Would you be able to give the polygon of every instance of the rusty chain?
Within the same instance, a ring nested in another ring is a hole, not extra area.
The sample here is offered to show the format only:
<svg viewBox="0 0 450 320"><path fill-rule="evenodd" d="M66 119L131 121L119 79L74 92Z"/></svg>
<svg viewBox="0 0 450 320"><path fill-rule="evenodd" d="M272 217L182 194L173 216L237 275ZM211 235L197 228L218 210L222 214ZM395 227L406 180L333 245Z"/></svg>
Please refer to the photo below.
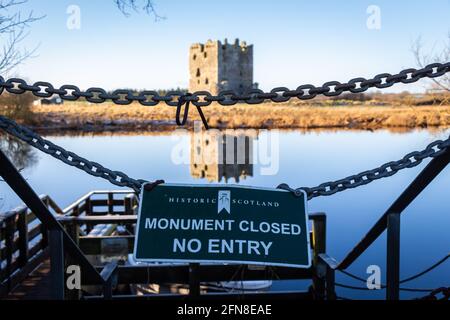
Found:
<svg viewBox="0 0 450 320"><path fill-rule="evenodd" d="M214 102L224 106L230 106L242 101L248 104L258 104L269 100L276 103L285 102L293 98L304 100L312 99L319 95L330 97L339 95L345 92L360 93L372 88L382 89L390 87L397 83L402 83L406 84L415 82L423 78L433 78L441 76L450 71L450 62L444 63L433 63L421 69L407 68L396 74L384 73L379 74L372 78L368 79L361 77L355 78L343 84L337 81L329 81L320 86L309 84L301 85L294 90L283 87L274 88L269 92L265 92L259 89L252 89L242 95L230 90L222 91L216 96L207 91L198 91L188 94L181 91L170 91L161 96L157 91L147 91L137 92L122 89L109 93L103 88L93 87L83 91L73 85L66 85L56 88L49 82L38 81L31 85L21 78L11 78L7 80L0 76L0 95L5 90L10 93L19 94L30 92L41 98L47 98L57 95L63 100L73 101L83 98L92 103L102 103L109 100L118 105L127 105L133 102L138 102L145 106L154 106L162 102L176 108L181 98L197 107L205 107Z"/></svg>
<svg viewBox="0 0 450 320"><path fill-rule="evenodd" d="M296 189L292 189L286 184L279 185L278 188L290 191L297 195L301 195L301 190L305 191L309 199L320 196L328 196L349 189L355 188L369 183L382 178L389 177L406 168L411 168L420 164L424 159L441 155L450 147L450 138L444 141L440 140L435 141L428 145L424 150L412 152L406 155L401 160L388 162L377 168L359 173L339 180L323 183L315 187L303 187ZM82 170L91 175L105 179L115 185L123 187L129 187L139 193L143 183L148 182L145 180L131 178L123 172L110 170L98 163L90 161L45 139L25 126L20 125L10 119L0 115L0 128L12 135L45 153L50 155L66 164Z"/></svg>

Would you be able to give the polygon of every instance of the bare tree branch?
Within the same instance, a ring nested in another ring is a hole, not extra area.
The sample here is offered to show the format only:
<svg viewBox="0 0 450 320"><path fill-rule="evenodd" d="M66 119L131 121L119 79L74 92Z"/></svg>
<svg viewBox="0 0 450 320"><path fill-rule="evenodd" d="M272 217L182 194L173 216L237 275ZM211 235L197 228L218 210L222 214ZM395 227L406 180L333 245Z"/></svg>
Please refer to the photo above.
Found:
<svg viewBox="0 0 450 320"><path fill-rule="evenodd" d="M130 15L129 11L133 11L138 12L141 10L148 14L149 15L153 15L155 20L155 21L164 20L165 18L164 16L160 16L155 9L155 6L152 0L141 0L143 1L135 0L114 0L114 1L116 5L119 9L125 16L129 16Z"/></svg>
<svg viewBox="0 0 450 320"><path fill-rule="evenodd" d="M429 64L437 62L446 62L450 60L450 31L449 31L447 39L443 49L437 51L433 48L427 53L423 53L423 40L419 37L413 42L411 46L411 50L415 58L417 65L422 68ZM436 78L432 78L433 85L432 90L437 91L445 91L450 92L450 77L447 73L446 75Z"/></svg>
<svg viewBox="0 0 450 320"><path fill-rule="evenodd" d="M36 17L32 11L23 17L20 11L22 5L26 4L29 0L0 0L0 41L3 45L0 50L0 73L5 74L11 71L15 67L20 64L25 60L33 56L37 48L30 50L25 49L20 47L20 44L27 35L26 31L32 23L43 18L44 16Z"/></svg>

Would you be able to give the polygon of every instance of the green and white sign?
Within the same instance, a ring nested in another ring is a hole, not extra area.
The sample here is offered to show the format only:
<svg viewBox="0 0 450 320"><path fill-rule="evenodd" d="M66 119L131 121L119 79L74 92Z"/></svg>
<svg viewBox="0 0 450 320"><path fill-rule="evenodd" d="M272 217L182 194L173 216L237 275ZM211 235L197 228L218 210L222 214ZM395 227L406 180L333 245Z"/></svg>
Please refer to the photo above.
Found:
<svg viewBox="0 0 450 320"><path fill-rule="evenodd" d="M136 261L151 262L206 262L259 264L298 267L309 267L311 262L306 204L306 197L304 193L298 197L287 191L276 189L254 188L240 186L216 185L193 185L162 184L149 191L142 188L134 253Z"/></svg>

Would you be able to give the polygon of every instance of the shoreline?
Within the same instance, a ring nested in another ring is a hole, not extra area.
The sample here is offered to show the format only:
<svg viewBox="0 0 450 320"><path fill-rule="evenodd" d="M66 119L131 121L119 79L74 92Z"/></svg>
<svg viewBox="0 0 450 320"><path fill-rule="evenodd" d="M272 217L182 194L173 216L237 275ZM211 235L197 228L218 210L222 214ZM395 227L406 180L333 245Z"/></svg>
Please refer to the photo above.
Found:
<svg viewBox="0 0 450 320"><path fill-rule="evenodd" d="M440 106L369 106L365 105L349 106L319 106L297 105L290 103L275 104L267 103L256 106L243 104L227 107L213 105L203 108L206 117L211 128L222 130L231 129L257 129L304 130L377 130L384 129L396 131L407 131L418 128L425 129L444 129L450 127L450 105ZM176 108L163 105L152 107L147 107L136 104L121 106L110 104L95 105L84 102L77 102L60 105L33 106L33 125L26 125L34 130L42 133L57 132L84 132L88 133L105 132L135 132L142 131L161 132L172 131L178 128L193 130L193 121L201 121L195 108L190 109L188 121L185 126L177 127L175 120L175 114Z"/></svg>
<svg viewBox="0 0 450 320"><path fill-rule="evenodd" d="M94 126L88 125L80 127L54 127L26 126L40 134L54 136L67 136L90 135L133 135L137 134L142 135L164 135L173 133L177 130L181 129L190 132L194 131L192 122L185 125L187 126L179 127L175 125L151 126L136 125L122 126L106 126L98 125ZM387 131L393 133L406 133L418 130L426 130L435 132L447 130L450 126L401 127L378 127L374 128L360 127L330 126L326 127L278 127L274 128L254 127L236 127L232 128L224 127L219 128L211 127L210 130L217 130L225 132L227 130L241 130L245 131L252 130L278 130L282 132L296 131L305 132L323 132L368 131L372 132L379 131Z"/></svg>

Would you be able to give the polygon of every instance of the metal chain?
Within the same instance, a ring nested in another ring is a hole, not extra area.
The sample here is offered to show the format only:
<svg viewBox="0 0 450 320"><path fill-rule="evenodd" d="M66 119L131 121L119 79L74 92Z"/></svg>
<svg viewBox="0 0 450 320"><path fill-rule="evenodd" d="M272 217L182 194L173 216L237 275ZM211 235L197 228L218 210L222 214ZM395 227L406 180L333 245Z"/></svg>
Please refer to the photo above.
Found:
<svg viewBox="0 0 450 320"><path fill-rule="evenodd" d="M418 299L419 300L449 300L450 298L450 287L441 287L434 290L429 294L425 296ZM440 294L442 294L442 297L440 298L436 297Z"/></svg>
<svg viewBox="0 0 450 320"><path fill-rule="evenodd" d="M278 188L291 191L297 195L301 194L302 190L306 192L309 200L315 197L322 196L329 196L342 191L368 184L373 181L384 178L389 177L406 168L412 168L420 164L424 159L437 157L445 152L450 146L450 137L444 141L438 140L431 143L422 151L416 151L409 153L399 160L386 163L381 166L371 170L367 170L355 175L352 175L339 180L326 182L314 187L302 187L294 189L285 184L278 185Z"/></svg>
<svg viewBox="0 0 450 320"><path fill-rule="evenodd" d="M369 183L382 178L389 177L406 168L411 168L420 164L424 159L441 155L450 147L450 138L444 141L440 140L435 141L428 145L424 150L412 152L404 156L401 160L389 162L375 169L366 171L335 181L323 183L316 187L303 187L296 189L292 189L286 184L279 185L278 188L288 190L299 196L304 190L309 199L320 196L328 196L349 189L355 188ZM82 170L91 175L103 178L115 185L123 187L129 187L139 193L143 183L148 182L145 180L131 178L123 172L110 170L101 165L96 162L92 162L43 138L28 128L18 124L10 119L0 115L0 128L17 138L67 164ZM152 183L159 183L158 180Z"/></svg>
<svg viewBox="0 0 450 320"><path fill-rule="evenodd" d="M302 100L314 99L317 95L323 95L328 97L337 96L345 92L360 93L372 88L382 89L390 87L397 83L402 83L406 84L415 82L422 78L433 78L441 76L450 71L450 62L444 63L433 63L421 69L408 68L396 74L382 73L368 79L361 77L355 78L343 84L337 81L329 81L320 86L309 84L302 85L293 90L283 87L274 88L269 92L265 92L259 89L253 89L241 95L231 90L222 91L216 96L207 91L197 91L188 95L181 91L170 91L161 96L157 91L147 91L137 92L130 90L116 90L111 94L101 88L93 87L83 91L73 85L64 85L56 89L51 83L39 81L30 86L25 80L18 78L11 78L7 80L0 76L0 95L5 90L10 93L19 94L30 92L41 98L48 98L57 94L62 100L75 101L82 97L92 103L102 103L109 100L118 105L127 105L135 101L145 106L154 106L164 101L169 106L176 107L182 96L185 102L190 102L197 107L205 107L214 102L224 106L234 105L239 102L244 102L248 104L259 104L269 100L276 103L289 101L292 97Z"/></svg>
<svg viewBox="0 0 450 320"><path fill-rule="evenodd" d="M123 172L111 170L96 162L90 161L70 151L68 151L43 138L26 127L20 125L10 119L0 115L0 128L4 130L8 133L49 155L63 162L68 165L73 166L84 171L89 174L96 177L100 177L107 180L115 185L123 187L129 187L138 192L140 191L141 187L145 180L138 180L131 178Z"/></svg>

